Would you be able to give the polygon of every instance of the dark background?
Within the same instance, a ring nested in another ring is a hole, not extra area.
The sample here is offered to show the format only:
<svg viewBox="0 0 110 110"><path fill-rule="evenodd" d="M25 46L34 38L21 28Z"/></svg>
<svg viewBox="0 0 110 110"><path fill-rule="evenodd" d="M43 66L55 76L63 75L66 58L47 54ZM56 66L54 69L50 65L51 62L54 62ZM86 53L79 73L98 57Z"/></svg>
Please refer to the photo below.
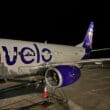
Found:
<svg viewBox="0 0 110 110"><path fill-rule="evenodd" d="M27 2L27 1L23 3L22 2L18 2L14 3L14 2L10 3L10 1L3 4L3 7L1 3L0 20L0 37L2 38L17 39L30 41L43 42L47 41L49 43L53 43L71 45L75 45L81 42L83 39L87 30L90 21L94 21L95 26L94 30L93 49L104 48L110 48L110 39L109 41L110 34L109 36L110 31L110 27L109 7L109 3L104 3L100 1L100 3L96 3L95 1L82 2L77 0L78 1L66 2L53 2L41 1L41 3L37 2Z"/></svg>

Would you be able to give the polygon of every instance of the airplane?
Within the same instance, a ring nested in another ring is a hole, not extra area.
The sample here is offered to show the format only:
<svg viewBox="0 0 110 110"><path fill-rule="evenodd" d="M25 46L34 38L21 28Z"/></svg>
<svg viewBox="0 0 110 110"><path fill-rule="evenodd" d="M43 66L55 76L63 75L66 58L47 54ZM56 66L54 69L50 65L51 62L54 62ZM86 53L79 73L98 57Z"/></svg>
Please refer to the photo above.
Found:
<svg viewBox="0 0 110 110"><path fill-rule="evenodd" d="M94 23L95 22L91 21L87 31L84 39L83 42L75 46L53 44L36 42L24 41L18 40L4 39L0 39L0 77L7 79L13 76L16 78L30 75L29 76L34 75L32 76L38 77L36 76L40 73L41 77L42 75L47 85L52 88L58 88L67 86L74 83L75 82L80 78L81 72L80 68L80 64L84 64L90 62L102 62L106 60L108 61L108 59L89 59L90 54L92 50L93 31L94 27Z"/></svg>

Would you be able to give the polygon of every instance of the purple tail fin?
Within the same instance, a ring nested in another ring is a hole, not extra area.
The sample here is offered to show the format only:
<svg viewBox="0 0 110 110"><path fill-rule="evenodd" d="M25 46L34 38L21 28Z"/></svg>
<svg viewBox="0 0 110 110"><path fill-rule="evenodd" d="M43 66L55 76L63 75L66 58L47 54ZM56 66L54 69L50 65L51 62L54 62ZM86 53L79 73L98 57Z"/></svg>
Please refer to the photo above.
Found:
<svg viewBox="0 0 110 110"><path fill-rule="evenodd" d="M83 58L81 59L87 59L91 51L92 47L93 34L94 22L90 22L90 24L84 39L82 47L85 49L85 54Z"/></svg>

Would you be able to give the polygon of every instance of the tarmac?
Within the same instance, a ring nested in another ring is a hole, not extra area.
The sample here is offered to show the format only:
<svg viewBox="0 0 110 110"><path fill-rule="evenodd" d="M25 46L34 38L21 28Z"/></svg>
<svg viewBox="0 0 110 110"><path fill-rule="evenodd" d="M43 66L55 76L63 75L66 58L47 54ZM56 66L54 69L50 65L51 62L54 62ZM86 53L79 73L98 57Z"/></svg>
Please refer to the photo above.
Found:
<svg viewBox="0 0 110 110"><path fill-rule="evenodd" d="M78 81L77 81L73 84L65 87L53 90L48 88L49 92L49 98L45 99L44 100L43 93L43 89L44 85L38 86L37 86L34 84L29 85L18 83L13 82L1 83L0 86L0 110L110 110L110 67L110 63L106 63L103 65L98 65L90 64L84 65L84 67L85 68L81 69L81 76Z"/></svg>

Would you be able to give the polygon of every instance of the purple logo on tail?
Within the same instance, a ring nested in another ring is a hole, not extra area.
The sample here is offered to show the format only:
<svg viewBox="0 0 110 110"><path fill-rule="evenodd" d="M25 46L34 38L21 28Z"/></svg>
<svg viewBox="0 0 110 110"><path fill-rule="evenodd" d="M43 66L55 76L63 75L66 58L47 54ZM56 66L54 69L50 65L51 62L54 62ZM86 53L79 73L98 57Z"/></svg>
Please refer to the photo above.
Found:
<svg viewBox="0 0 110 110"><path fill-rule="evenodd" d="M85 37L84 39L83 48L85 48L85 54L82 59L87 59L89 56L92 48L92 44L93 34L94 22L90 22L90 24Z"/></svg>
<svg viewBox="0 0 110 110"><path fill-rule="evenodd" d="M94 24L95 23L91 22L86 34L84 41L83 48L85 48L85 52L88 53L92 48L92 44L93 32Z"/></svg>

